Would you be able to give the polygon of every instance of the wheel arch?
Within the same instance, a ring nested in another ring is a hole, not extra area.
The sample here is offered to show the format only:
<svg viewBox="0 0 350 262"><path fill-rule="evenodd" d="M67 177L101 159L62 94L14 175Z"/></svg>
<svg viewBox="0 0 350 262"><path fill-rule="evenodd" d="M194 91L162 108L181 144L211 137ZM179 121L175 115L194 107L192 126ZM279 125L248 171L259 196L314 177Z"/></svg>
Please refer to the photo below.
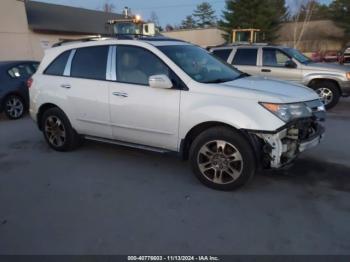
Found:
<svg viewBox="0 0 350 262"><path fill-rule="evenodd" d="M44 103L46 104L42 104L39 109L37 115L37 124L39 129L42 130L42 118L45 112L50 109L53 108L57 108L61 110L62 111L63 111L58 105L51 103Z"/></svg>
<svg viewBox="0 0 350 262"><path fill-rule="evenodd" d="M180 155L184 161L189 159L189 152L192 144L196 137L205 131L211 128L216 127L224 127L232 130L240 134L245 137L252 147L255 156L257 161L260 162L260 156L261 152L260 148L261 146L260 142L258 138L242 129L238 129L235 127L226 123L217 121L206 121L208 122L203 122L196 125L189 130L185 136L181 141L180 148Z"/></svg>
<svg viewBox="0 0 350 262"><path fill-rule="evenodd" d="M337 80L324 77L322 78L315 78L310 81L308 81L310 82L306 85L311 88L321 82L330 82L334 84L337 88L340 94L342 94L342 91L339 84Z"/></svg>

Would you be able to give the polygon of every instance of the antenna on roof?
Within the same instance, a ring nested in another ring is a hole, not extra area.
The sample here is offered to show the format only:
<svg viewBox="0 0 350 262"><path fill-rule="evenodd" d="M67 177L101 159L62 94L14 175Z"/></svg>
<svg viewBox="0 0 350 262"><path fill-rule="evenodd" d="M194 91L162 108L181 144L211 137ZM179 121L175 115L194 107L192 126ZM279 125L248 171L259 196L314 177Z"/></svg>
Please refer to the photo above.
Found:
<svg viewBox="0 0 350 262"><path fill-rule="evenodd" d="M124 7L123 13L125 18L129 18L130 13L131 13L129 8L127 7L128 6Z"/></svg>

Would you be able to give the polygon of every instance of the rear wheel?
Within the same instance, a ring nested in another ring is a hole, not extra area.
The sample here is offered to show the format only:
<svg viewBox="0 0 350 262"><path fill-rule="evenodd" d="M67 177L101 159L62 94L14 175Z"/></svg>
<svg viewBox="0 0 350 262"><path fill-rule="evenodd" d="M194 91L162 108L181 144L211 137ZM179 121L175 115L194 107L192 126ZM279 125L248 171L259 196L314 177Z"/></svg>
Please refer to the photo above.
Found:
<svg viewBox="0 0 350 262"><path fill-rule="evenodd" d="M20 96L16 95L11 95L7 97L6 97L3 104L4 111L6 115L9 119L14 120L21 118L24 114L25 110L25 105L23 100Z"/></svg>
<svg viewBox="0 0 350 262"><path fill-rule="evenodd" d="M78 134L76 132L72 127L66 115L60 109L56 108L51 108L44 113L42 119L42 126L45 139L51 148L57 151L69 151L75 149L79 144L80 139Z"/></svg>
<svg viewBox="0 0 350 262"><path fill-rule="evenodd" d="M198 179L205 185L214 189L223 190L233 190L247 183L254 175L256 167L256 163L252 148L244 136L233 130L227 128L219 127L209 129L200 134L193 142L190 151L190 157L193 170Z"/></svg>
<svg viewBox="0 0 350 262"><path fill-rule="evenodd" d="M339 101L341 95L339 90L336 84L330 81L320 81L313 85L312 86L312 87L317 93L324 103L326 108L326 109L330 109L337 105Z"/></svg>

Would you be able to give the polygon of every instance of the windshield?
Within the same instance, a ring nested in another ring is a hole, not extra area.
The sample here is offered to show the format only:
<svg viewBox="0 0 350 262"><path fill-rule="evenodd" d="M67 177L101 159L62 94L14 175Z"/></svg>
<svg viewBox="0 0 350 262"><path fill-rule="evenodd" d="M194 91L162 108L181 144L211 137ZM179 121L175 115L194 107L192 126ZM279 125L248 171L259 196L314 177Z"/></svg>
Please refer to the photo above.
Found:
<svg viewBox="0 0 350 262"><path fill-rule="evenodd" d="M306 64L312 62L312 60L303 54L299 51L295 49L291 48L286 48L284 49L283 49L286 53L301 63Z"/></svg>
<svg viewBox="0 0 350 262"><path fill-rule="evenodd" d="M219 83L231 81L246 76L231 66L222 61L217 59L206 51L198 47L190 45L175 45L171 46L163 46L157 47L166 55L194 80L203 83Z"/></svg>
<svg viewBox="0 0 350 262"><path fill-rule="evenodd" d="M139 31L135 25L136 24L130 23L119 23L114 26L114 30L116 34L138 34L139 32Z"/></svg>

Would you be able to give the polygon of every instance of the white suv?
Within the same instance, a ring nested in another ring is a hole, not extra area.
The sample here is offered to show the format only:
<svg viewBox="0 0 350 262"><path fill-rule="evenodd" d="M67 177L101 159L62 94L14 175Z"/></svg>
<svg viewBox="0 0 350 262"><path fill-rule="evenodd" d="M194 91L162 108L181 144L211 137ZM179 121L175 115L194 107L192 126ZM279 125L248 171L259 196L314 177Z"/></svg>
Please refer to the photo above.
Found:
<svg viewBox="0 0 350 262"><path fill-rule="evenodd" d="M31 117L36 121L46 140L53 149L60 151L66 151L74 149L82 138L163 152L178 152L185 159L190 159L194 172L201 182L212 188L223 190L230 190L242 185L251 179L258 168L279 168L289 163L301 152L318 144L323 136L324 128L318 123L324 119L325 111L322 103L314 91L303 86L280 81L274 81L241 73L229 65L217 59L201 48L184 42L155 38L135 40L124 40L112 39L65 44L48 50L37 72L29 83L31 101L30 106Z"/></svg>

